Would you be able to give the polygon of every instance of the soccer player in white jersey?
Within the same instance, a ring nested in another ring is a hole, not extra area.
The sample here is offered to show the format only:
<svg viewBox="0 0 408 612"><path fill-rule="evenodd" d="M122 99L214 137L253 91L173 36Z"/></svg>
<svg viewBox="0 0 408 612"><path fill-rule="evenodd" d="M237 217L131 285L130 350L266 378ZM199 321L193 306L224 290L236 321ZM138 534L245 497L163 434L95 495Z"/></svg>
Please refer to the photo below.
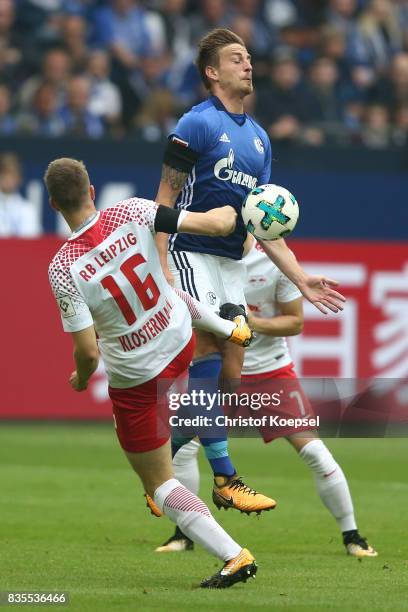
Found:
<svg viewBox="0 0 408 612"><path fill-rule="evenodd" d="M249 322L256 335L253 345L245 354L242 376L243 388L248 390L264 384L266 389L269 381L276 379L289 379L285 394L290 396L278 409L280 415L288 418L313 417L312 408L296 376L285 337L299 334L303 328L303 317L302 296L295 285L275 267L265 254L261 246L255 242L245 259L248 274L245 292L250 312ZM312 472L320 499L335 519L342 534L344 546L349 554L358 557L377 556L376 552L358 532L352 501L347 481L341 468L315 430L307 425L302 429L289 426L286 430L281 428L267 428L262 432L265 443L284 436Z"/></svg>
<svg viewBox="0 0 408 612"><path fill-rule="evenodd" d="M62 214L73 233L53 258L49 268L50 283L60 309L63 327L72 336L76 369L70 376L70 385L79 392L87 388L89 379L97 367L100 351L107 370L117 436L126 456L158 508L192 540L199 543L225 563L221 571L201 583L201 587L224 588L255 575L257 567L252 553L237 544L216 522L205 504L173 477L169 438L168 413L160 420L158 409L160 379L175 379L186 370L193 354L192 318L197 326L242 343L250 336L250 331L242 317L233 322L221 319L187 295L170 287L162 272L154 239L155 231L171 232L180 231L225 235L234 229L236 214L230 206L205 213L181 213L139 198L126 200L101 212L96 211L94 204L95 192L83 162L63 157L50 163L44 177L52 206Z"/></svg>
<svg viewBox="0 0 408 612"><path fill-rule="evenodd" d="M197 65L203 83L210 95L208 99L194 107L181 118L169 139L164 156L161 180L156 200L178 210L205 211L230 203L238 213L236 229L229 237L211 237L192 235L188 233L158 237L158 245L163 269L168 280L217 312L221 304L227 302L245 304L243 285L244 276L242 258L246 229L240 215L242 203L249 191L258 185L271 182L271 147L268 135L256 121L244 112L244 99L253 91L251 58L242 39L230 30L216 29L205 36L199 43ZM213 496L229 508L231 498L234 508L247 511L258 511L274 507L275 501L257 495L237 477L236 469L228 454L226 431L219 427L213 438L200 439L214 473ZM211 333L198 331L195 358L190 370L190 390L200 390L205 379L206 391L216 392L220 374L224 385L240 377L243 360L242 348L222 342ZM336 312L341 308L342 296L333 289L334 281L321 277L305 275L282 239L266 246L272 259L298 286L307 299L324 311L328 308ZM177 453L186 440L182 438L173 438L173 454ZM222 406L213 406L213 417L216 407L221 414Z"/></svg>
<svg viewBox="0 0 408 612"><path fill-rule="evenodd" d="M253 393L272 393L274 381L287 379L279 385L284 387L283 402L270 413L288 419L313 417L313 410L296 376L285 337L299 334L303 327L302 295L297 288L268 258L259 244L254 241L252 247L244 259L248 272L245 293L249 309L248 321L255 334L255 339L245 352L241 391L249 395ZM312 472L321 500L337 522L348 554L358 557L375 557L377 553L358 532L353 505L347 481L341 468L317 433L309 424L295 428L289 425L285 427L267 426L259 430L266 443L281 437L285 437ZM196 442L192 442L184 447L184 452L175 464L175 472L179 479L198 492L198 472L195 459L199 446ZM160 552L192 549L193 543L178 531L166 544L156 550Z"/></svg>

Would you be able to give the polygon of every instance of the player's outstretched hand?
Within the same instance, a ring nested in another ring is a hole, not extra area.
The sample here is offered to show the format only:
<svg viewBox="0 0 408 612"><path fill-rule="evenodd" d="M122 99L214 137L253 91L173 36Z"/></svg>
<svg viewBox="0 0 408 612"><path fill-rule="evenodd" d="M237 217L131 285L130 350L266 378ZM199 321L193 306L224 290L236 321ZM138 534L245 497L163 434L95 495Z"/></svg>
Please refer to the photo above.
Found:
<svg viewBox="0 0 408 612"><path fill-rule="evenodd" d="M232 206L227 205L219 208L212 209L206 213L208 216L212 217L214 233L214 235L219 236L227 236L233 232L236 225L237 213Z"/></svg>
<svg viewBox="0 0 408 612"><path fill-rule="evenodd" d="M335 313L343 310L343 303L347 300L344 296L333 288L338 286L338 282L323 276L319 276L307 275L304 280L298 286L304 297L309 301L324 314L328 314L328 309Z"/></svg>
<svg viewBox="0 0 408 612"><path fill-rule="evenodd" d="M86 390L87 386L87 383L83 383L85 382L79 380L78 375L76 370L74 371L73 371L69 379L69 382L72 387L75 391L80 392Z"/></svg>

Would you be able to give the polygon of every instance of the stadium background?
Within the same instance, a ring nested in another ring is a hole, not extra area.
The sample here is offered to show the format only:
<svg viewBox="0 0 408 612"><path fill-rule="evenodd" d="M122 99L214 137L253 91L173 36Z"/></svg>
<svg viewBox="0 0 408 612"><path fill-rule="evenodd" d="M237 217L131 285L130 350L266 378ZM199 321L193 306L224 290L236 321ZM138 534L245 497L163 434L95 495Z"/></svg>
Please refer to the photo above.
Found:
<svg viewBox="0 0 408 612"><path fill-rule="evenodd" d="M63 333L47 279L47 265L66 231L48 206L41 177L48 162L58 156L72 156L85 160L98 193L97 204L101 208L130 195L155 196L165 136L183 110L203 97L192 64L195 40L215 25L233 27L243 36L253 54L256 94L249 102L250 110L272 135L274 181L291 189L300 202L301 219L289 243L306 269L337 277L348 302L343 315L323 317L307 304L305 332L292 342L292 353L301 376L407 378L408 366L407 134L408 130L408 1L365 0L205 0L97 1L89 0L0 0L0 153L16 153L22 165L23 179L20 189L40 222L40 231L30 239L0 229L2 345L1 442L1 536L11 552L0 561L5 588L72 588L79 609L146 609L197 606L196 595L186 594L169 559L158 562L149 551L167 534L166 525L148 525L138 489L117 448L111 425L67 425L66 420L111 420L103 371L95 376L86 394L73 394L66 383L72 368L70 340ZM310 609L403 609L407 559L400 510L407 505L405 440L329 441L348 475L359 512L382 558L356 573L333 540L334 526L314 496L307 474L299 468L296 458L277 443L272 451L255 441L232 440L232 448L255 487L276 493L282 503L281 515L258 531L248 522L254 546L260 553L268 587L262 581L257 594L266 609L309 604ZM176 560L182 576L192 583L209 559L201 552L193 558ZM135 28L118 40L110 25L120 4ZM102 49L109 62L98 76L88 57ZM44 58L57 48L62 53L50 77L43 66ZM241 534L243 518L234 515L223 522L235 535ZM134 44L128 66L121 62L117 44L128 44ZM143 556L136 573L123 571L123 567L133 565L136 551ZM203 496L207 501L211 483L204 465ZM244 609L251 609L252 599L241 591L239 597ZM152 594L159 570L165 591ZM230 601L224 596L217 599L219 606L229 610ZM393 501L384 512L377 499ZM406 411L406 392L397 398ZM51 419L63 421L58 427L46 423ZM136 539L129 539L137 524Z"/></svg>
<svg viewBox="0 0 408 612"><path fill-rule="evenodd" d="M408 178L404 171L405 157L402 152L375 152L362 149L342 150L327 147L310 150L304 147L288 151L278 145L274 147L274 180L292 190L300 202L301 216L293 238L289 242L304 266L310 271L324 273L339 280L348 300L347 307L341 316L321 316L311 305L305 304L306 321L304 333L291 341L293 356L300 376L359 378L377 377L404 378L407 374L407 336L406 309L408 302L408 254L405 239L407 223L406 201L403 194L407 192ZM17 326L5 326L3 333L3 362L4 382L0 413L5 418L32 417L110 419L110 409L102 372L95 375L86 394L74 395L65 381L71 366L70 341L62 331L57 310L47 283L47 263L63 240L54 233L65 231L48 205L41 176L49 160L60 155L71 155L85 160L97 189L99 206L105 206L134 194L153 197L159 179L162 144L147 144L140 140L122 140L119 144L104 140L99 142L35 141L25 139L13 141L13 150L18 151L25 170L25 191L41 212L43 225L47 234L40 238L27 240L7 238L0 241L0 251L3 263L3 286L7 288L0 306L4 321L11 315ZM23 358L26 365L26 384L20 385L21 370L15 366ZM47 371L47 390L36 384ZM0 147L10 147L9 140Z"/></svg>
<svg viewBox="0 0 408 612"><path fill-rule="evenodd" d="M32 232L37 241L12 241L19 233L18 222L7 226L6 211L0 221L0 251L5 265L3 274L4 298L0 305L2 317L17 316L18 326L6 326L2 367L6 383L0 406L0 416L104 417L110 414L102 379L94 383L89 393L74 400L64 381L69 363L68 339L62 337L46 280L46 262L60 241L50 237L67 231L48 206L41 178L49 160L67 154L85 160L96 185L100 209L131 194L155 197L165 137L184 110L205 96L193 64L197 40L214 26L230 27L242 36L253 56L255 94L247 101L248 109L270 133L273 146L273 180L291 189L301 204L301 217L291 244L307 269L325 272L339 279L350 302L342 317L321 317L307 304L305 333L291 344L300 375L356 377L383 376L398 378L407 376L407 327L402 312L407 303L406 200L407 187L408 81L408 2L383 0L145 0L2 0L0 7L0 153L14 152L22 165L23 182L19 187L39 225ZM23 346L28 385L20 385L17 363ZM46 365L50 382L45 394L35 383ZM47 364L37 358L38 347L47 343ZM40 321L47 321L52 331L44 335Z"/></svg>

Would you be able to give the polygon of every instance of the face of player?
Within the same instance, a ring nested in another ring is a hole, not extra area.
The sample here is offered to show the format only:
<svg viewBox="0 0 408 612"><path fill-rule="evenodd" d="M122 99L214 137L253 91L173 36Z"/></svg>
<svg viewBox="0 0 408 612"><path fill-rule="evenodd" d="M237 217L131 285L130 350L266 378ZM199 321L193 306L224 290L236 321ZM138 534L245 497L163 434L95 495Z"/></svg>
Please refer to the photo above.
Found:
<svg viewBox="0 0 408 612"><path fill-rule="evenodd" d="M231 44L219 50L219 66L213 69L217 84L220 89L225 95L242 98L252 93L253 89L252 78L252 70L251 57L246 48L238 44Z"/></svg>

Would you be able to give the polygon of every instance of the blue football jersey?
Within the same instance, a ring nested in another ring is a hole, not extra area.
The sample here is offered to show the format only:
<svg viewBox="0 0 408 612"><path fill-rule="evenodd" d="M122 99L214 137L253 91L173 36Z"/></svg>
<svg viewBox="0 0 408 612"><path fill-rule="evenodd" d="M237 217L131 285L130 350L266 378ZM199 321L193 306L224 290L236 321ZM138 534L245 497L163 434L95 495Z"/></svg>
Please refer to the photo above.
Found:
<svg viewBox="0 0 408 612"><path fill-rule="evenodd" d="M248 192L258 185L269 183L271 172L271 148L268 135L248 114L237 114L229 113L217 97L213 96L193 108L181 118L170 137L175 136L188 143L188 146L199 154L199 158L192 170L176 203L176 208L196 212L204 212L227 204L233 206L238 214L237 226L233 234L226 237L210 237L187 234L173 234L169 240L169 251L178 251L198 252L238 259L242 259L243 245L247 233L241 215L242 203Z"/></svg>

